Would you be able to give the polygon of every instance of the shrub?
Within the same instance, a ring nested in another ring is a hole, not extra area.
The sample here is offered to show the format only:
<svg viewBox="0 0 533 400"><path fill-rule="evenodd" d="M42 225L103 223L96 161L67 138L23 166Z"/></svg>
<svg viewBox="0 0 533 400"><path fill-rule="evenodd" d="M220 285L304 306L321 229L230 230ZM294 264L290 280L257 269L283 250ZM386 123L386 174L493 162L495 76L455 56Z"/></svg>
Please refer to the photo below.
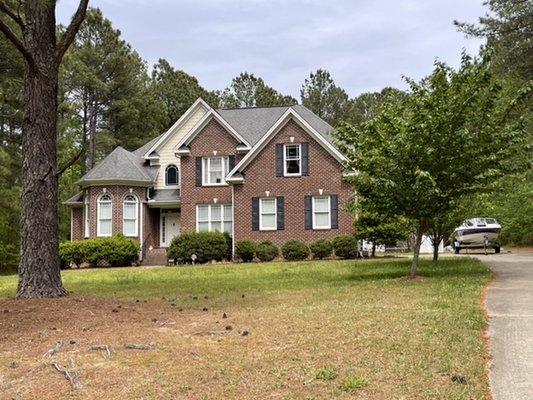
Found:
<svg viewBox="0 0 533 400"><path fill-rule="evenodd" d="M257 258L263 262L271 261L276 258L279 254L279 249L275 244L270 241L264 241L257 244L256 249L256 254Z"/></svg>
<svg viewBox="0 0 533 400"><path fill-rule="evenodd" d="M333 242L332 242L335 253L336 256L341 257L347 259L357 258L358 254L358 249L357 240L354 236L348 235L343 236L339 236L333 239Z"/></svg>
<svg viewBox="0 0 533 400"><path fill-rule="evenodd" d="M305 244L299 241L295 240L288 240L282 247L282 253L285 259L289 261L294 261L303 260L309 257L309 247Z"/></svg>
<svg viewBox="0 0 533 400"><path fill-rule="evenodd" d="M254 257L256 249L256 244L250 240L244 239L236 242L235 249L235 253L236 257L244 262L251 262Z"/></svg>
<svg viewBox="0 0 533 400"><path fill-rule="evenodd" d="M315 375L315 379L319 380L328 381L333 380L337 378L338 374L335 369L325 366L327 367L321 367L316 371Z"/></svg>
<svg viewBox="0 0 533 400"><path fill-rule="evenodd" d="M233 248L233 240L229 233L225 232L224 233L224 237L226 241L227 247L226 253L224 258L229 261L230 260L232 260L232 255L233 251L232 246Z"/></svg>
<svg viewBox="0 0 533 400"><path fill-rule="evenodd" d="M359 389L366 387L370 383L364 378L363 378L355 376L351 376L344 379L341 384L341 389L349 393L353 393Z"/></svg>
<svg viewBox="0 0 533 400"><path fill-rule="evenodd" d="M224 234L219 232L192 232L181 234L173 239L167 251L168 258L174 259L178 263L187 263L191 261L191 255L196 254L196 263L205 263L214 260L220 261L226 257L227 249L227 243Z"/></svg>
<svg viewBox="0 0 533 400"><path fill-rule="evenodd" d="M78 266L82 263L87 263L93 265L107 264L111 266L124 266L129 265L138 260L140 249L138 241L128 238L121 234L115 236L106 238L98 238L68 242L60 244L59 252L62 265L67 266L72 263Z"/></svg>
<svg viewBox="0 0 533 400"><path fill-rule="evenodd" d="M321 259L325 258L331 255L333 248L333 246L331 242L325 239L319 239L310 245L310 249L312 253L314 258Z"/></svg>

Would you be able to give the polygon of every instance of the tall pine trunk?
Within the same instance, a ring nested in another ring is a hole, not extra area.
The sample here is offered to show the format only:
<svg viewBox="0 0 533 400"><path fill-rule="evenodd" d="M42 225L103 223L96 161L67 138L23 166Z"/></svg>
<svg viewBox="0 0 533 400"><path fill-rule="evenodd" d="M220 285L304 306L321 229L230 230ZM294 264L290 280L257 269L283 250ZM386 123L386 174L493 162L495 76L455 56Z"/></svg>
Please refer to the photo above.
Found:
<svg viewBox="0 0 533 400"><path fill-rule="evenodd" d="M27 7L27 19L26 46L33 55L36 66L27 68L25 84L26 105L22 146L23 164L21 226L21 255L19 267L19 280L17 298L56 297L68 294L61 283L60 264L58 249L59 241L58 226L57 123L58 69L56 61L55 10L54 2L39 2L39 4Z"/></svg>

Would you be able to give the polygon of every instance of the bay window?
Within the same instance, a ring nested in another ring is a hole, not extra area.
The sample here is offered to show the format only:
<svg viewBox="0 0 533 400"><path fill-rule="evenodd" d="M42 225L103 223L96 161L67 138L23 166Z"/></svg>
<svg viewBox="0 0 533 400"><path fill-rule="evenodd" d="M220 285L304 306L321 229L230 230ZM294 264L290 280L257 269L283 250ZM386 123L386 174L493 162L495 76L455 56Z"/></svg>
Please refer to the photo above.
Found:
<svg viewBox="0 0 533 400"><path fill-rule="evenodd" d="M126 236L138 236L138 203L137 198L133 195L128 195L124 198L123 207L123 234Z"/></svg>
<svg viewBox="0 0 533 400"><path fill-rule="evenodd" d="M112 197L108 194L103 194L98 198L97 205L97 236L112 236Z"/></svg>

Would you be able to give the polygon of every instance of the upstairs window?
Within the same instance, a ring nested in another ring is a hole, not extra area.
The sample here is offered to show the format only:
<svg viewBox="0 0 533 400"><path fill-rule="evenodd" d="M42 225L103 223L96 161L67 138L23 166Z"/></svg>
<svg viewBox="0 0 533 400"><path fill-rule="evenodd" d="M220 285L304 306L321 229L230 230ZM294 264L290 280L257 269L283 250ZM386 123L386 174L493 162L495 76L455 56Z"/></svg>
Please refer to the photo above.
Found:
<svg viewBox="0 0 533 400"><path fill-rule="evenodd" d="M138 236L138 222L137 224L138 216L138 203L137 198L133 195L128 195L124 198L123 207L123 234L126 236Z"/></svg>
<svg viewBox="0 0 533 400"><path fill-rule="evenodd" d="M98 198L97 209L97 236L112 236L112 197L108 194L103 194Z"/></svg>
<svg viewBox="0 0 533 400"><path fill-rule="evenodd" d="M168 165L166 168L165 176L165 180L166 186L177 186L179 183L179 179L178 168L174 165Z"/></svg>
<svg viewBox="0 0 533 400"><path fill-rule="evenodd" d="M202 159L202 168L203 172L202 181L202 185L226 185L225 177L229 171L229 157L209 157Z"/></svg>
<svg viewBox="0 0 533 400"><path fill-rule="evenodd" d="M301 176L301 144L285 144L284 147L284 176Z"/></svg>

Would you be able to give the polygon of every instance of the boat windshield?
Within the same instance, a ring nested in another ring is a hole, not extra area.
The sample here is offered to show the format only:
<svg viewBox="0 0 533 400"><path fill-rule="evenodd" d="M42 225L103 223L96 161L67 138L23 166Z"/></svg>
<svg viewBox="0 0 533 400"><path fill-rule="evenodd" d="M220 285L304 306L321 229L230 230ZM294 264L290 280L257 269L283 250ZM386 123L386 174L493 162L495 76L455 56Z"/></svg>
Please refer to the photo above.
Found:
<svg viewBox="0 0 533 400"><path fill-rule="evenodd" d="M486 218L485 220L487 224L497 224L497 223L496 219L492 218Z"/></svg>
<svg viewBox="0 0 533 400"><path fill-rule="evenodd" d="M485 219L481 218L477 218L476 221L476 225L479 226L486 226L486 224Z"/></svg>
<svg viewBox="0 0 533 400"><path fill-rule="evenodd" d="M469 227L474 226L474 224L472 220L465 220L463 223L463 225Z"/></svg>

